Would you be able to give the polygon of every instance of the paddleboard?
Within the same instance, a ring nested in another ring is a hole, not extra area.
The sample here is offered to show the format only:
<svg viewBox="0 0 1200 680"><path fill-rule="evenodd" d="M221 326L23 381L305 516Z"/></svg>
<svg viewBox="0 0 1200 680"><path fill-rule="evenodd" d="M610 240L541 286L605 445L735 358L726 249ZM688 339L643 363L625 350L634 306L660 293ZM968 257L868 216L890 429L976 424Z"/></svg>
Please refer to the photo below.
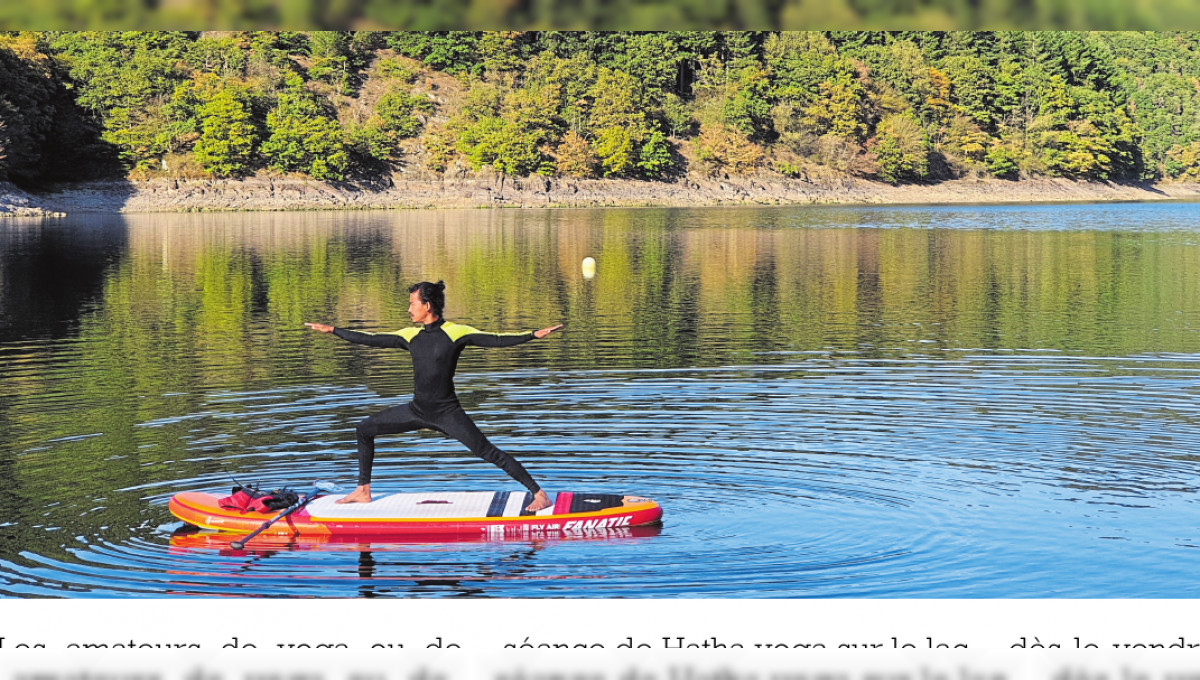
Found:
<svg viewBox="0 0 1200 680"><path fill-rule="evenodd" d="M540 543L577 542L618 542L656 537L662 534L661 522L650 525L623 527L522 536L518 533L504 537L490 537L482 531L477 534L383 535L271 535L261 534L239 548L232 547L234 542L244 539L246 535L200 528L186 524L180 526L169 537L169 549L172 554L184 555L196 550L215 550L223 554L235 554L241 552L267 555L282 552L310 551L333 552L356 552L376 550L394 553L409 550L427 550L431 545L442 546L466 543L503 543L526 544L533 539Z"/></svg>
<svg viewBox="0 0 1200 680"><path fill-rule="evenodd" d="M532 514L523 509L532 501L532 495L523 491L503 492L454 492L404 493L376 496L371 503L336 504L343 494L322 495L271 526L263 534L295 536L417 536L450 535L500 539L546 536L571 536L655 524L661 520L663 509L655 502L646 498L608 494L559 492L550 507ZM200 492L186 492L175 495L169 502L170 513L191 526L240 534L250 534L278 513L245 512L220 507L218 495Z"/></svg>

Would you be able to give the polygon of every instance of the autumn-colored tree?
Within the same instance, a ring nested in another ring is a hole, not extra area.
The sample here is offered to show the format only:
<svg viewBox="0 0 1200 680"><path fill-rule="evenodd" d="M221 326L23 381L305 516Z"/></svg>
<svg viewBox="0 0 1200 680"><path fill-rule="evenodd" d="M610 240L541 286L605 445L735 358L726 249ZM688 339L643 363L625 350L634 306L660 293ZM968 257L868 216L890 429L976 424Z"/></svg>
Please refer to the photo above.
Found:
<svg viewBox="0 0 1200 680"><path fill-rule="evenodd" d="M707 163L712 171L723 170L738 174L748 174L756 169L763 157L762 149L728 126L702 126L695 146L698 158Z"/></svg>
<svg viewBox="0 0 1200 680"><path fill-rule="evenodd" d="M1184 145L1177 145L1170 148L1166 154L1166 171L1169 176L1176 179L1200 180L1200 140Z"/></svg>
<svg viewBox="0 0 1200 680"><path fill-rule="evenodd" d="M819 134L827 133L854 140L859 140L867 133L867 127L864 121L865 113L865 92L860 82L848 74L843 74L831 81L825 81L819 84L819 97L805 109L804 116L807 124Z"/></svg>
<svg viewBox="0 0 1200 680"><path fill-rule="evenodd" d="M590 178L596 175L597 160L588 143L581 135L573 131L567 133L556 149L557 161L556 166L557 172L561 175L583 178Z"/></svg>
<svg viewBox="0 0 1200 680"><path fill-rule="evenodd" d="M931 112L935 125L945 126L956 112L957 107L951 102L951 82L948 76L939 69L930 67L929 73L932 90L927 96L924 105Z"/></svg>

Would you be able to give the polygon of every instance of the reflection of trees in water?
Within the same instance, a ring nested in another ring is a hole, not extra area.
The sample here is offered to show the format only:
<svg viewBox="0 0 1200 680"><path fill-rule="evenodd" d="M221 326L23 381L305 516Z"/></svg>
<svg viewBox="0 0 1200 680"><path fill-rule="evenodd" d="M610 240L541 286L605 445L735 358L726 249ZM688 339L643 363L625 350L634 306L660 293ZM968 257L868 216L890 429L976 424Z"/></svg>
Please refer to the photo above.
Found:
<svg viewBox="0 0 1200 680"><path fill-rule="evenodd" d="M92 218L87 224L55 220L0 223L0 343L15 343L19 341L67 338L77 333L81 316L103 295L106 275L127 253L126 234L119 218Z"/></svg>
<svg viewBox="0 0 1200 680"><path fill-rule="evenodd" d="M1080 232L855 229L855 211L818 213L805 230L802 210L451 211L350 214L343 218L314 213L237 216L179 216L170 227L142 218L131 227L131 265L109 279L109 301L147 317L174 319L168 326L196 336L184 349L233 380L263 372L301 351L311 360L296 366L303 372L333 374L346 369L401 368L408 358L389 353L361 353L287 333L312 317L379 331L408 326L406 286L423 278L448 282L447 316L490 330L521 330L564 319L574 331L545 346L535 344L507 353L467 353L465 365L498 367L530 354L547 363L576 366L588 355L604 365L676 366L744 360L760 350L862 347L937 340L945 346L986 347L1020 337L1024 347L1143 342L1136 324L1120 325L1121 315L1171 315L1200 303L1178 280L1197 250L1170 245L1151 235ZM585 282L578 265L587 255L598 259L598 277ZM1086 310L1117 323L1105 329L1083 322ZM1167 322L1158 340L1171 345L1183 340Z"/></svg>

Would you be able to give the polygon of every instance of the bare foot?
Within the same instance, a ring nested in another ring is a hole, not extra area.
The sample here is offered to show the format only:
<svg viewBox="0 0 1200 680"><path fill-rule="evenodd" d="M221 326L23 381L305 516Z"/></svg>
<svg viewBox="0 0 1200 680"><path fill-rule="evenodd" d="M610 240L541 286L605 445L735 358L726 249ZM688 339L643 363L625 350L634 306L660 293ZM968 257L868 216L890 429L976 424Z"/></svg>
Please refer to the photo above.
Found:
<svg viewBox="0 0 1200 680"><path fill-rule="evenodd" d="M544 490L539 490L535 495L533 501L526 507L526 511L535 512L551 506L552 504L548 496Z"/></svg>
<svg viewBox="0 0 1200 680"><path fill-rule="evenodd" d="M360 485L351 493L336 501L337 504L360 503L370 503L372 500L370 485Z"/></svg>

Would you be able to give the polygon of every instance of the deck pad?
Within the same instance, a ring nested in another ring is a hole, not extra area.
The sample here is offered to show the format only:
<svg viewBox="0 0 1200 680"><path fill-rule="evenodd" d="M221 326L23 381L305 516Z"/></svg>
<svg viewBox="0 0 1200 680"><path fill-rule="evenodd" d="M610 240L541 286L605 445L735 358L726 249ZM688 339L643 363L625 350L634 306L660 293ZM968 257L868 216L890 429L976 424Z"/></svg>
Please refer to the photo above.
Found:
<svg viewBox="0 0 1200 680"><path fill-rule="evenodd" d="M646 498L613 494L561 492L553 496L551 506L535 513L523 510L532 500L532 494L523 491L395 493L375 496L371 503L337 504L342 495L320 496L270 527L267 533L293 535L353 535L480 534L488 536L517 536L602 530L648 525L659 521L663 512L658 504ZM243 512L220 507L217 496L199 492L182 492L171 499L169 509L175 516L193 526L237 533L248 533L256 530L276 513Z"/></svg>
<svg viewBox="0 0 1200 680"><path fill-rule="evenodd" d="M518 517L533 497L526 492L443 492L439 493L402 493L374 496L371 503L337 504L344 495L332 495L318 498L307 505L309 514L315 520L354 520L412 518L431 519L500 517Z"/></svg>
<svg viewBox="0 0 1200 680"><path fill-rule="evenodd" d="M622 506L623 496L607 494L559 493L551 506L532 514L524 510L533 499L533 494L523 491L499 492L448 492L402 493L373 496L372 503L337 504L344 494L319 497L307 505L309 515L316 521L341 521L393 519L467 519L497 517L547 516L591 512Z"/></svg>

